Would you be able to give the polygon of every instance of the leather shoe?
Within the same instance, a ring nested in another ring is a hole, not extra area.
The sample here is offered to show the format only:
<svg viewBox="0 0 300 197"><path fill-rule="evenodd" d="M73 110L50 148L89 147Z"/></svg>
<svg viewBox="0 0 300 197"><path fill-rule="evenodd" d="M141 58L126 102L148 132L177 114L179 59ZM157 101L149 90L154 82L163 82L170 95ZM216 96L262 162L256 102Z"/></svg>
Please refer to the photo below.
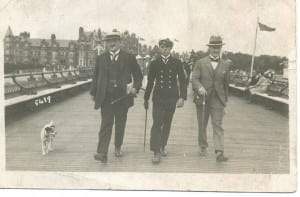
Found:
<svg viewBox="0 0 300 197"><path fill-rule="evenodd" d="M207 153L207 149L205 148L201 148L201 149L199 153L201 157L202 157L206 156Z"/></svg>
<svg viewBox="0 0 300 197"><path fill-rule="evenodd" d="M161 148L160 151L161 156L166 157L167 155L167 151L166 153L165 148Z"/></svg>
<svg viewBox="0 0 300 197"><path fill-rule="evenodd" d="M121 147L115 147L115 156L118 157L122 157L123 153L121 151Z"/></svg>
<svg viewBox="0 0 300 197"><path fill-rule="evenodd" d="M224 162L228 161L228 157L225 157L223 153L219 154L216 158L216 161L219 162Z"/></svg>
<svg viewBox="0 0 300 197"><path fill-rule="evenodd" d="M154 154L154 158L153 156L152 162L153 164L157 164L160 163L160 158L161 160L160 155L160 154L161 153L157 152L155 153Z"/></svg>
<svg viewBox="0 0 300 197"><path fill-rule="evenodd" d="M107 163L107 159L108 161L107 156L107 155L103 153L97 153L95 154L94 155L94 159L102 162L103 163Z"/></svg>

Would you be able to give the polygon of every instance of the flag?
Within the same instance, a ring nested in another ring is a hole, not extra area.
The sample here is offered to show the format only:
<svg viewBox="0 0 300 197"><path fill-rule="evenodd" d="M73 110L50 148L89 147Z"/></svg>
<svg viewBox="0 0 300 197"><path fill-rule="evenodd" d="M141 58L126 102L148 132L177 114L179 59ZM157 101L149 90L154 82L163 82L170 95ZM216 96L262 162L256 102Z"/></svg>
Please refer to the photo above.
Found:
<svg viewBox="0 0 300 197"><path fill-rule="evenodd" d="M258 21L260 31L275 31L276 29L277 28L273 28L259 22Z"/></svg>

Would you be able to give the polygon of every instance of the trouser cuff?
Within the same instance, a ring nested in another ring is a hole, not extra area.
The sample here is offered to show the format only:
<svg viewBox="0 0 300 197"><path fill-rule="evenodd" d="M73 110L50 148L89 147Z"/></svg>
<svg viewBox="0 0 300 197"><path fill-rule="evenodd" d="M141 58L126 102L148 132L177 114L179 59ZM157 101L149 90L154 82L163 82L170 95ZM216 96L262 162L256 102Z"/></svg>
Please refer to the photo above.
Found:
<svg viewBox="0 0 300 197"><path fill-rule="evenodd" d="M219 154L217 153L223 154L225 152L222 150L215 150L215 154Z"/></svg>

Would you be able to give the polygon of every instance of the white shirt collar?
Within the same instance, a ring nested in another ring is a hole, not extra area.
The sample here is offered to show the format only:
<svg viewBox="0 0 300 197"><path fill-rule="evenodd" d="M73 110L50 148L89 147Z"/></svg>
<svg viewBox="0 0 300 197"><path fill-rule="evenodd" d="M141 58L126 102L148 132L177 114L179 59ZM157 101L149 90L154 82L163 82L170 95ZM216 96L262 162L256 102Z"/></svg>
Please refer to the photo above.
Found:
<svg viewBox="0 0 300 197"><path fill-rule="evenodd" d="M115 52L109 51L110 55L118 55L120 51L120 49L119 49Z"/></svg>
<svg viewBox="0 0 300 197"><path fill-rule="evenodd" d="M110 55L110 59L113 60L114 57L115 61L117 61L119 56L120 49L119 49L115 52L109 51Z"/></svg>
<svg viewBox="0 0 300 197"><path fill-rule="evenodd" d="M219 57L215 57L211 55L209 55L210 58L215 60L219 60L221 58Z"/></svg>
<svg viewBox="0 0 300 197"><path fill-rule="evenodd" d="M170 54L169 55L165 57L166 56L161 55L162 59L162 61L165 63L163 64L167 64L168 60L169 60Z"/></svg>
<svg viewBox="0 0 300 197"><path fill-rule="evenodd" d="M166 56L161 55L162 59L168 59L170 57L170 53L169 55L165 57Z"/></svg>

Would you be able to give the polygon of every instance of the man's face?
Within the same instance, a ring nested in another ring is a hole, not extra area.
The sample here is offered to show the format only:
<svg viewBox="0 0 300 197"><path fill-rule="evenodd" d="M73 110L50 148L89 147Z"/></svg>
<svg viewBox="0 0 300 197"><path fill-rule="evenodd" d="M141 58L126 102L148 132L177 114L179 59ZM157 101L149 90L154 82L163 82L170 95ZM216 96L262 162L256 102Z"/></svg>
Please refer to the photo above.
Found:
<svg viewBox="0 0 300 197"><path fill-rule="evenodd" d="M108 50L114 52L118 50L119 48L120 50L120 44L121 44L120 40L116 39L112 39L114 40L107 40L106 39L105 44Z"/></svg>
<svg viewBox="0 0 300 197"><path fill-rule="evenodd" d="M164 56L168 56L170 54L172 47L164 46L166 45L162 45L158 48L160 49L160 53Z"/></svg>
<svg viewBox="0 0 300 197"><path fill-rule="evenodd" d="M212 55L214 57L219 57L221 52L222 46L211 46L209 47L210 55Z"/></svg>

